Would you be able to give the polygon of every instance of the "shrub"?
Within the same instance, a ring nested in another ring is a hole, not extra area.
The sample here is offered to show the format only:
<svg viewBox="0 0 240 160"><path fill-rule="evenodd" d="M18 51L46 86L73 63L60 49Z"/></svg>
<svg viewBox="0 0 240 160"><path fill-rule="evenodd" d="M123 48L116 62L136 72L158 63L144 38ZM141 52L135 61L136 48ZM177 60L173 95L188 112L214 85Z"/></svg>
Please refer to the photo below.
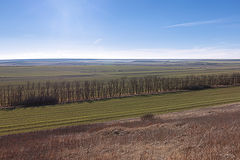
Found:
<svg viewBox="0 0 240 160"><path fill-rule="evenodd" d="M208 89L212 87L208 85L195 85L191 86L188 86L183 89L190 90L199 90Z"/></svg>
<svg viewBox="0 0 240 160"><path fill-rule="evenodd" d="M155 119L153 114L151 113L146 113L148 114L143 114L145 115L141 116L141 120L144 121L153 121Z"/></svg>
<svg viewBox="0 0 240 160"><path fill-rule="evenodd" d="M29 98L25 100L20 104L18 105L21 105L25 107L36 106L51 105L59 104L58 103L58 99L56 97L50 96L33 96L29 97Z"/></svg>

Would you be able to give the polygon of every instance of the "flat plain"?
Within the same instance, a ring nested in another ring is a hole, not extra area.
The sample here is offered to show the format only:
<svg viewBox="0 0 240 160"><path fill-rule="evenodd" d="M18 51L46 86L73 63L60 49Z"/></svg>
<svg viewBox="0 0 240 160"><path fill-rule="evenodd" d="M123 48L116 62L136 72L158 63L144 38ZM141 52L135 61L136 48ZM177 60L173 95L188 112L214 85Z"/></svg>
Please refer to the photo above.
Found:
<svg viewBox="0 0 240 160"><path fill-rule="evenodd" d="M208 74L229 73L236 72L240 71L240 60L141 60L117 60L113 61L109 60L101 60L100 62L96 60L77 60L66 62L63 60L54 61L48 60L42 61L44 60L24 60L20 61L14 62L16 61L4 62L0 61L0 85L16 84L23 83L27 81L71 81L76 80L80 81L89 80L107 80L120 78L125 77L140 77L150 75L157 75L167 77L171 77L191 75Z"/></svg>
<svg viewBox="0 0 240 160"><path fill-rule="evenodd" d="M234 103L232 104L220 105L213 107L194 109L178 112L162 114L149 121L143 121L138 118L122 121L117 121L110 123L102 123L74 126L52 130L41 131L21 134L4 136L0 137L0 160L27 160L31 159L52 160L116 160L114 159L123 160L194 160L237 160L240 155L240 147L239 143L240 137L240 103Z"/></svg>
<svg viewBox="0 0 240 160"><path fill-rule="evenodd" d="M140 116L147 113L151 113L156 114L214 105L226 103L238 102L240 98L240 87L232 87L230 88L209 89L207 90L186 92L168 93L157 95L141 96L104 100L91 102L64 104L38 107L20 108L13 110L0 110L0 135L5 135L33 131L57 128L67 126L107 121ZM240 60L17 60L13 61L0 61L0 86L13 85L34 81L63 81L106 80L116 79L124 77L140 77L148 75L156 75L164 77L174 77L190 75L216 74L221 73L232 73L240 71Z"/></svg>
<svg viewBox="0 0 240 160"><path fill-rule="evenodd" d="M56 128L66 126L102 122L133 117L138 117L148 113L158 114L163 113L210 106L227 103L238 102L240 98L240 87L233 87L229 88L220 88L197 91L191 91L172 93L167 93L158 95L146 96L139 96L106 100L92 102L76 103L48 106L23 108L7 111L0 111L0 135L5 135L25 132Z"/></svg>
<svg viewBox="0 0 240 160"><path fill-rule="evenodd" d="M201 90L181 90L174 92L165 92L153 95L141 95L92 101L88 102L58 104L54 105L19 107L7 109L2 107L0 111L0 160L20 160L37 159L46 160L50 159L65 160L74 159L111 160L115 159L134 160L157 159L168 160L191 159L202 160L234 160L240 157L239 133L240 111L240 85L234 82L234 86L223 85ZM99 80L103 82L128 77L142 77L152 75L166 78L196 75L216 75L236 73L240 73L240 60L16 60L14 61L0 61L0 87L5 88L15 87L30 82L44 82L48 81L55 82ZM154 119L143 120L142 117L153 114ZM2 96L9 95L12 90L6 90Z"/></svg>

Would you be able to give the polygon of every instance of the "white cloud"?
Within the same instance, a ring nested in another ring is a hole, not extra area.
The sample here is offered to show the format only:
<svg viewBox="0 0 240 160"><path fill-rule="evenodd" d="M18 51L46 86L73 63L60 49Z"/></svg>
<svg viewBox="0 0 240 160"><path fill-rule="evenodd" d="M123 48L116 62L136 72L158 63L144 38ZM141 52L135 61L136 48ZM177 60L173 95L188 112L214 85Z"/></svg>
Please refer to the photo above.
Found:
<svg viewBox="0 0 240 160"><path fill-rule="evenodd" d="M198 21L183 23L181 23L167 26L164 28L172 28L183 27L187 27L196 26L210 24L214 24L223 22L224 21L220 19L216 19L214 20L202 21Z"/></svg>

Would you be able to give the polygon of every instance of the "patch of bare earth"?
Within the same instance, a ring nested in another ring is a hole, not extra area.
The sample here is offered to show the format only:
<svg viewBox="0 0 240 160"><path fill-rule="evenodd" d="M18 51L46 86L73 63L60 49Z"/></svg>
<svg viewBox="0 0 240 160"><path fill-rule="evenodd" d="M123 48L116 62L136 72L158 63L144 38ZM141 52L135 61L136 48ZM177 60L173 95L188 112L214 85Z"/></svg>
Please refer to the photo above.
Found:
<svg viewBox="0 0 240 160"><path fill-rule="evenodd" d="M44 160L97 160L171 160L235 160L240 159L240 103L225 105L165 114L159 115L153 120L149 120L143 121L139 119L132 119L87 125L76 126L52 130L6 136L0 137L0 160L33 160L37 159Z"/></svg>

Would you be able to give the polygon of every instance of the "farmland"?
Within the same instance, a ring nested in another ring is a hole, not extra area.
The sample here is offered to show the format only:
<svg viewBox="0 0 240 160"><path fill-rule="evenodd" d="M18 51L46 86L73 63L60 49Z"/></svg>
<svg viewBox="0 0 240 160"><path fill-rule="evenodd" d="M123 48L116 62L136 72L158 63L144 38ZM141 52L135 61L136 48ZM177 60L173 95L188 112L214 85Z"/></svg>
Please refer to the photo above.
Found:
<svg viewBox="0 0 240 160"><path fill-rule="evenodd" d="M66 104L51 106L46 106L34 108L21 108L9 111L0 111L0 135L4 135L18 133L40 130L56 128L65 126L99 122L121 119L124 118L137 117L147 113L152 113L156 114L189 109L210 106L227 103L238 102L240 98L240 87L233 87L229 88L220 88L197 91L192 91L172 93L167 93L158 95L146 96L139 96L106 100L91 102Z"/></svg>
<svg viewBox="0 0 240 160"><path fill-rule="evenodd" d="M0 84L1 88L6 88L2 91L1 100L5 98L8 103L18 94L29 96L42 93L49 95L52 91L55 95L55 90L60 88L58 95L64 91L63 97L65 97L65 91L68 96L65 102L69 99L69 90L65 90L69 83L60 83L63 82L71 82L70 85L75 84L70 89L78 82L90 81L91 82L115 80L119 83L118 79L125 78L139 78L137 79L130 79L126 93L122 92L123 96L119 98L119 92L113 93L118 96L112 96L111 88L103 88L103 96L102 100L95 99L97 92L93 94L91 90L87 92L96 101L76 103L68 103L38 107L20 108L13 110L0 110L0 135L5 135L33 131L49 129L67 126L107 121L140 116L147 113L151 113L155 114L209 106L225 103L237 102L240 98L240 87L221 88L210 89L198 91L181 91L183 82L189 85L190 80L183 78L188 75L191 76L212 75L216 75L236 73L240 71L240 60L161 60L157 61L151 60L81 60L82 61L74 60L69 61L61 60L20 60L16 61L0 61ZM153 86L147 89L141 86L141 83L145 81L144 76L156 76L160 77L161 87L157 88ZM224 77L219 77L215 76L214 80L208 78L203 76L203 84L207 81L213 85L224 84ZM85 90L83 94L75 90L72 98L81 95L80 100L85 98L87 101ZM28 88L31 92L28 93L27 90L19 90L16 95L8 96L15 92L16 86ZM38 83L44 84L39 90L32 90L34 84L36 88ZM233 78L234 82L227 82L226 87L229 85L235 86L239 84ZM56 88L48 89L46 81L48 81ZM195 77L198 79L193 80L194 86L201 83L197 82L199 77ZM176 77L182 78L181 84L176 81ZM138 83L138 87L134 89L131 85ZM162 80L166 80L167 88L163 85ZM105 87L113 85L109 82ZM174 93L178 87L180 92ZM149 95L142 96L138 96L146 93ZM28 86L17 86L20 85L26 85L28 82ZM86 85L81 87L86 90ZM125 94L130 97L124 98ZM6 89L11 89L11 93ZM11 88L6 86L14 86ZM158 95L150 95L153 93Z"/></svg>
<svg viewBox="0 0 240 160"><path fill-rule="evenodd" d="M72 102L80 102L92 100L106 99L120 97L139 95L148 95L171 91L185 90L191 88L207 88L221 86L234 86L239 85L240 81L239 70L239 60L14 60L6 62L0 60L0 87L0 107L19 106L32 106L52 104L60 104Z"/></svg>
<svg viewBox="0 0 240 160"><path fill-rule="evenodd" d="M178 112L162 114L149 121L143 121L138 118L134 119L109 123L103 123L73 126L65 128L13 135L4 136L0 137L0 160L27 160L31 159L52 160L84 160L88 159L93 160L113 160L117 159L122 160L150 160L148 159L157 160L194 160L236 160L240 155L239 148L240 132L239 128L240 120L240 103L232 103L234 104L219 105L214 107L194 109Z"/></svg>
<svg viewBox="0 0 240 160"><path fill-rule="evenodd" d="M147 61L143 61L129 60L113 62L110 60L103 60L100 62L95 60L87 61L81 61L77 63L70 62L68 63L63 60L60 60L53 64L48 61L46 59L44 63L40 60L36 62L32 60L20 60L16 62L12 61L8 62L0 61L0 85L15 84L23 83L27 81L44 81L48 80L57 81L68 80L66 81L81 80L79 81L88 80L93 80L97 79L99 80L114 79L124 77L140 77L150 75L157 75L167 77L175 76L196 75L200 74L223 73L236 72L240 71L240 60L177 60Z"/></svg>
<svg viewBox="0 0 240 160"><path fill-rule="evenodd" d="M97 159L101 160L124 159L155 159L164 158L169 160L182 159L189 159L202 157L206 159L223 159L227 156L239 156L238 148L239 130L236 124L239 120L240 108L240 60L176 60L150 61L146 60L138 61L132 60L122 61L96 60L75 62L75 60L68 61L60 60L22 60L17 61L0 62L0 159L6 160L11 159L21 160L30 159ZM153 115L151 120L141 118L147 115ZM235 149L222 149L233 145ZM52 97L56 101L48 105ZM229 139L234 137L232 141L226 141L225 136ZM216 135L216 139L210 138Z"/></svg>

